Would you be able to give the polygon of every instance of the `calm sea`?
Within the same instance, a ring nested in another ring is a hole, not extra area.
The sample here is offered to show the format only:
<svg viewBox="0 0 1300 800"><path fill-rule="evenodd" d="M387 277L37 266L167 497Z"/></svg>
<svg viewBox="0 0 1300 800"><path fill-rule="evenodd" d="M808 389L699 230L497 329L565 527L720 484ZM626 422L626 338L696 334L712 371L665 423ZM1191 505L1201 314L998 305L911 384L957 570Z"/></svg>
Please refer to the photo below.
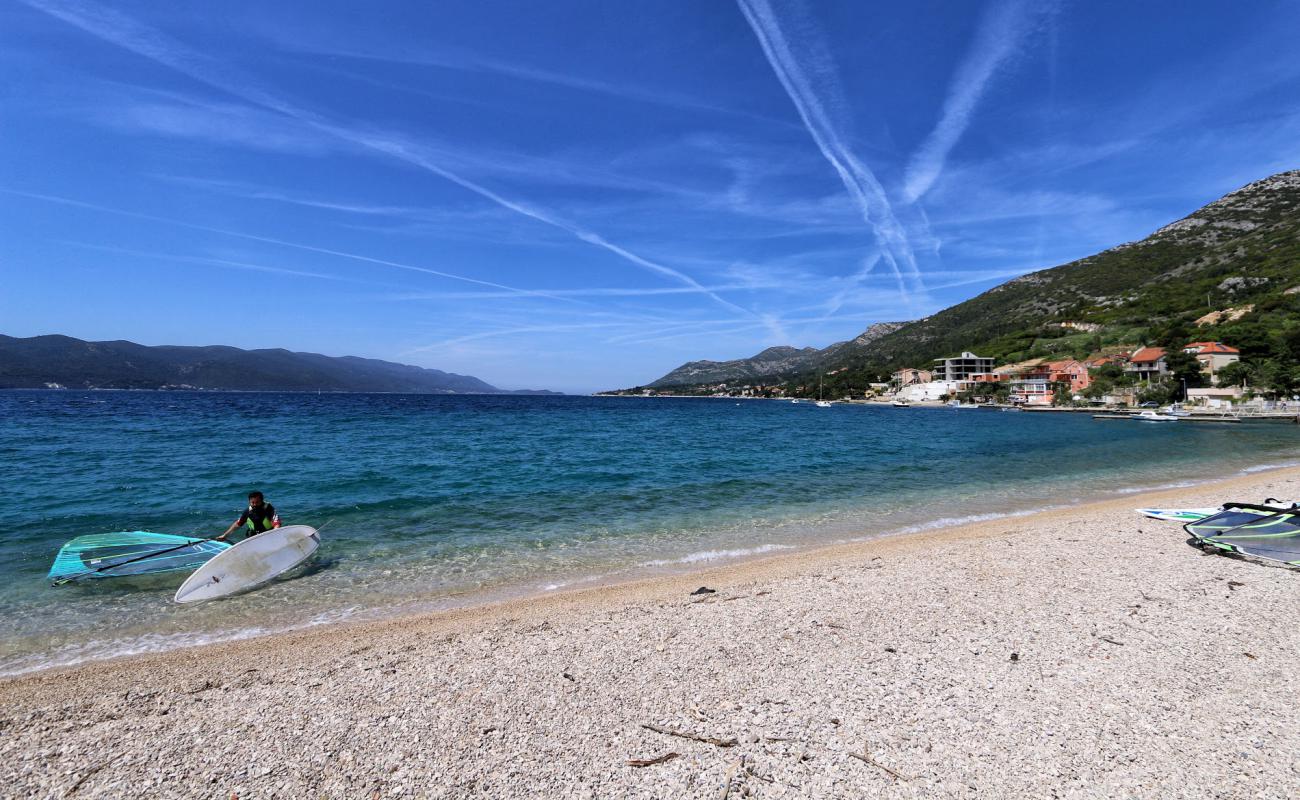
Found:
<svg viewBox="0 0 1300 800"><path fill-rule="evenodd" d="M1291 462L1300 454L1300 427L1279 424L1207 425L1094 421L1086 415L996 413L991 411L794 404L774 401L558 397L85 392L0 392L0 477L8 506L0 536L0 674L344 620L460 605L507 593L539 592L851 538L925 529L961 520L1065 504L1144 487L1170 485ZM218 534L237 516L250 489L262 489L286 522L324 526L319 559L303 574L236 598L190 607L169 602L183 575L134 583L103 580L53 588L43 578L61 543L81 534L138 529L208 536Z"/></svg>

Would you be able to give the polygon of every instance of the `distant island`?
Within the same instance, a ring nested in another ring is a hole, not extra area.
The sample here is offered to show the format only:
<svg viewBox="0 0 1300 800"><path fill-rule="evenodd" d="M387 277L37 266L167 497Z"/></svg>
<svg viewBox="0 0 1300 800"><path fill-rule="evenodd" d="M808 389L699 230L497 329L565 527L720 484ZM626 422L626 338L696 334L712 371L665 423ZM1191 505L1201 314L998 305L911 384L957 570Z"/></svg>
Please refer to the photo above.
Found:
<svg viewBox="0 0 1300 800"><path fill-rule="evenodd" d="M349 356L335 357L277 349L245 350L227 346L146 346L123 340L91 342L57 334L23 338L0 335L0 389L88 389L370 392L442 394L562 394L545 390L502 390L474 377L373 359Z"/></svg>

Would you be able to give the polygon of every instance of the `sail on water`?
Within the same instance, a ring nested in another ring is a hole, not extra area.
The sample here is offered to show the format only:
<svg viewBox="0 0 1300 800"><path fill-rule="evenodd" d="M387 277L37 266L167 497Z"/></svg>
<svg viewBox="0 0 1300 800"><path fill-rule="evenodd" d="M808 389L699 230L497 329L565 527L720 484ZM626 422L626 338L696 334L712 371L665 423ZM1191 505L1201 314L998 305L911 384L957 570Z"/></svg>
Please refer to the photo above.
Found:
<svg viewBox="0 0 1300 800"><path fill-rule="evenodd" d="M214 556L230 547L229 543L199 538L142 531L129 531L81 536L68 541L59 551L47 576L55 586L82 579L145 575L166 572L196 569Z"/></svg>

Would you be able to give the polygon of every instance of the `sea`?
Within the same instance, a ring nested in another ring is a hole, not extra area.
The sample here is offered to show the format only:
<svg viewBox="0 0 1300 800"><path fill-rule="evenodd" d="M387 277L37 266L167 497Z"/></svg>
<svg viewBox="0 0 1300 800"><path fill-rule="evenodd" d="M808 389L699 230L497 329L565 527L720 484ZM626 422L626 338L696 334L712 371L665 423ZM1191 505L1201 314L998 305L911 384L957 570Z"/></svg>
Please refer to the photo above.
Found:
<svg viewBox="0 0 1300 800"><path fill-rule="evenodd" d="M709 566L819 545L908 533L1218 478L1300 462L1300 426L1280 424L1163 424L1094 420L1087 414L1001 413L985 410L798 403L718 398L79 391L0 391L0 482L7 506L0 532L0 675L343 622L423 612ZM214 537L236 519L250 490L262 490L286 523L320 527L322 545L314 562L286 578L234 598L183 607L170 601L184 575L89 580L53 588L45 576L61 544L78 535L136 530Z"/></svg>

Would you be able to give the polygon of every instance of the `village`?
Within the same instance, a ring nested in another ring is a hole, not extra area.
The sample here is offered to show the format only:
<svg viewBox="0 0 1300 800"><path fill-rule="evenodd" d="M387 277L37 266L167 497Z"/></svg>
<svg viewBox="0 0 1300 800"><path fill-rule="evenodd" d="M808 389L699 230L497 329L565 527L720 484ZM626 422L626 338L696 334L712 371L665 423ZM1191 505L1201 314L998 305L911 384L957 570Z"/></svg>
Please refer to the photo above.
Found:
<svg viewBox="0 0 1300 800"><path fill-rule="evenodd" d="M1239 370L1228 366L1240 362L1240 351L1217 341L1192 342L1173 352L1160 347L1147 346L1094 355L1086 359L1051 360L1039 358L998 366L993 360L966 351L953 358L937 359L930 369L904 369L896 371L889 383L874 389L882 399L912 403L960 401L1030 407L1079 406L1122 408L1177 401L1210 409L1227 409L1257 398L1262 405L1268 399L1254 396L1240 379ZM1194 376L1189 385L1186 365L1194 364ZM1184 357L1176 369L1177 356Z"/></svg>
<svg viewBox="0 0 1300 800"><path fill-rule="evenodd" d="M1115 347L1080 360L1037 358L999 365L993 358L966 351L955 357L937 359L927 368L903 368L892 373L889 381L868 383L861 392L822 400L818 385L719 383L702 387L690 396L788 400L798 402L812 394L824 403L884 403L899 407L918 406L986 407L1010 410L1127 412L1158 407L1178 414L1282 416L1290 417L1300 413L1300 399L1249 384L1239 349L1217 341L1196 341L1175 349L1155 346ZM645 389L640 396L678 396L674 392ZM843 370L831 370L824 374L831 377Z"/></svg>

